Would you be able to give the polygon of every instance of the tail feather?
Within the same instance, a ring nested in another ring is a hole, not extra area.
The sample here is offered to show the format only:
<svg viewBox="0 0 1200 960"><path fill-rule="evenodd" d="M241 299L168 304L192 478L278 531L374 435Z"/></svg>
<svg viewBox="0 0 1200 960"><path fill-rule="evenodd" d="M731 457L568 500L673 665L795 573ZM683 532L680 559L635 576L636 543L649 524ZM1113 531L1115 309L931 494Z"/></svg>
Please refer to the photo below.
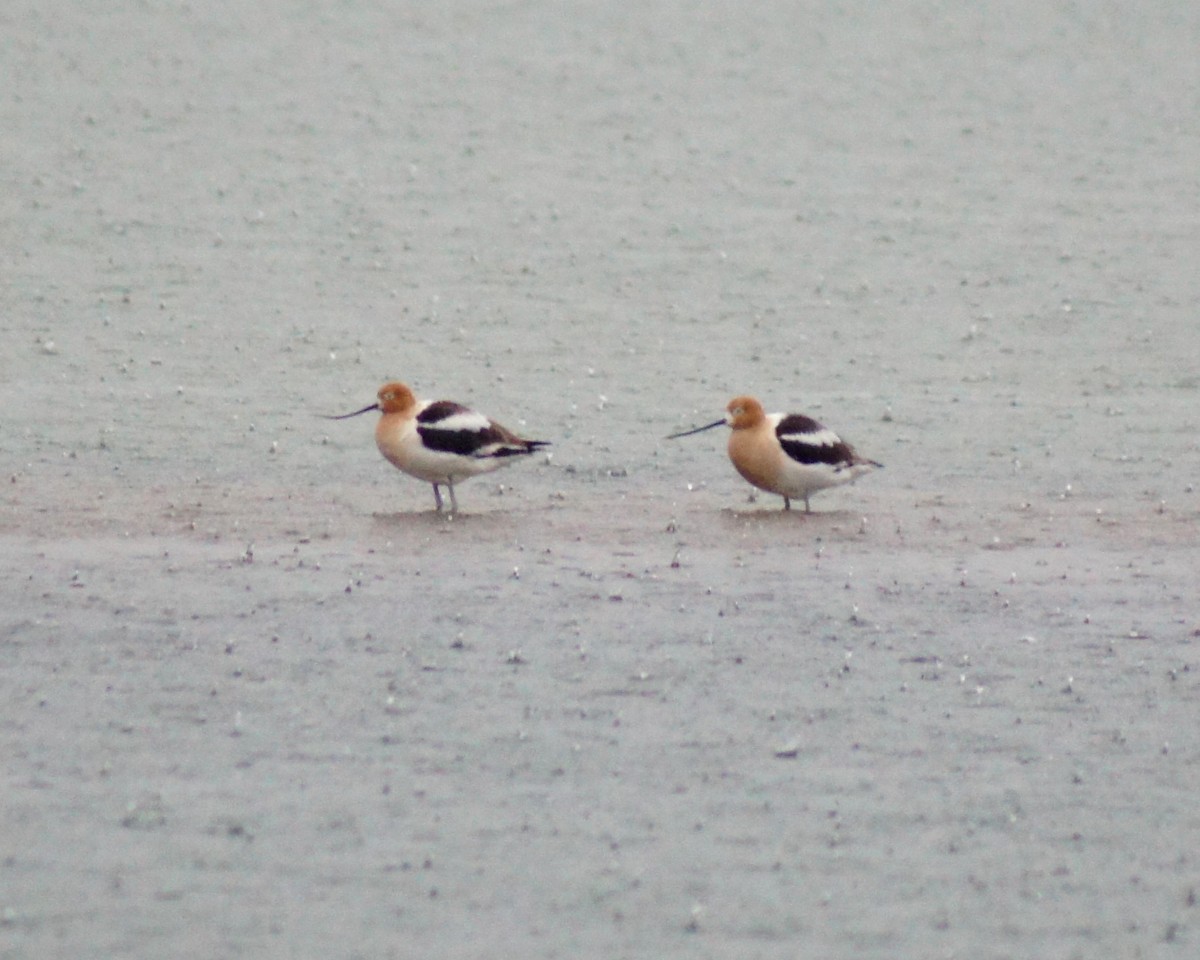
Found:
<svg viewBox="0 0 1200 960"><path fill-rule="evenodd" d="M523 438L514 438L506 442L490 444L481 448L474 453L475 457L484 459L489 458L501 458L533 454L537 450L551 444L547 441L526 440Z"/></svg>

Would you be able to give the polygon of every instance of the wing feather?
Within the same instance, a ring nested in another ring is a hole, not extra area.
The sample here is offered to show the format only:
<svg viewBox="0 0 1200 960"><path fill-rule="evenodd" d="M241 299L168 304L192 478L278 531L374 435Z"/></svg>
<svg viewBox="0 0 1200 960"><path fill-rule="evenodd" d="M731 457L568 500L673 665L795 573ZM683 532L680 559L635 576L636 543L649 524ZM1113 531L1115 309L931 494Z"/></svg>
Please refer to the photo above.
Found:
<svg viewBox="0 0 1200 960"><path fill-rule="evenodd" d="M547 443L524 439L479 413L459 404L449 401L436 401L426 405L416 416L418 434L426 447L431 450L479 459L500 458L531 453Z"/></svg>
<svg viewBox="0 0 1200 960"><path fill-rule="evenodd" d="M845 467L857 462L858 458L853 448L830 430L814 419L800 414L790 414L782 417L775 429L776 436L785 453L793 460L804 465L826 464L836 467Z"/></svg>

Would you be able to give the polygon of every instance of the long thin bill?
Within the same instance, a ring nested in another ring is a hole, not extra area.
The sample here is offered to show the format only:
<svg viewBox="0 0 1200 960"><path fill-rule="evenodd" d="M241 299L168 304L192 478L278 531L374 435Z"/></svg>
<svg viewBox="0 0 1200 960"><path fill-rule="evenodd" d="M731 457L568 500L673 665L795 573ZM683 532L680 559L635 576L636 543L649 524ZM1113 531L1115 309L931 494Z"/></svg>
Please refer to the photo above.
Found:
<svg viewBox="0 0 1200 960"><path fill-rule="evenodd" d="M698 427L690 430L670 435L665 439L674 439L688 436L724 425L726 422L723 418L707 425Z"/></svg>
<svg viewBox="0 0 1200 960"><path fill-rule="evenodd" d="M357 411L343 415L332 416L322 415L323 419L339 420L346 419L361 415L365 413L379 409L379 403L374 403Z"/></svg>

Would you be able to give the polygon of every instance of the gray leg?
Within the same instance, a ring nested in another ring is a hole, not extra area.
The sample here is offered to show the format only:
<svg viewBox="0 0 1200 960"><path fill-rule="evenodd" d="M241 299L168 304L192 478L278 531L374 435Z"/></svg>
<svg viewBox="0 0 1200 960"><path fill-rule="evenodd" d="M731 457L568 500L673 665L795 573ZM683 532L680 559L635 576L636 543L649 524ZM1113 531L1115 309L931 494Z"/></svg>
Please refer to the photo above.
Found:
<svg viewBox="0 0 1200 960"><path fill-rule="evenodd" d="M784 510L791 510L791 505L790 498L785 495L783 496L784 502Z"/></svg>
<svg viewBox="0 0 1200 960"><path fill-rule="evenodd" d="M804 498L805 504L805 513L811 513L811 510L809 502L809 497L806 493Z"/></svg>
<svg viewBox="0 0 1200 960"><path fill-rule="evenodd" d="M451 481L447 485L449 491L451 503L451 513L457 513L458 509L455 492L454 485Z"/></svg>
<svg viewBox="0 0 1200 960"><path fill-rule="evenodd" d="M437 512L441 512L443 509L443 501L438 484L434 483L433 488L436 504L436 508Z"/></svg>

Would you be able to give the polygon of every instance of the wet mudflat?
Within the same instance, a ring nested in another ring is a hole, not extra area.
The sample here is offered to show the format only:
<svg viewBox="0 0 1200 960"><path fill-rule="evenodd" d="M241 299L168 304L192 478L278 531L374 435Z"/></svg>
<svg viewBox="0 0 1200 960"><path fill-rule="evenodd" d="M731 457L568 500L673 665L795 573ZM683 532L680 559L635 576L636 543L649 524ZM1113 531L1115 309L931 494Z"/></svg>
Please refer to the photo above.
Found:
<svg viewBox="0 0 1200 960"><path fill-rule="evenodd" d="M1194 43L1200 16L1166 4L1107 14L1030 4L1013 20L949 4L907 10L661 5L634 12L460 3L432 10L247 8L22 6L4 15L12 86L4 96L3 434L0 947L4 956L434 956L594 957L1190 956L1197 941L1198 635L1197 228ZM460 486L461 516L438 517L429 487L397 474L374 450L368 418L335 424L317 417L361 407L388 378L470 405L555 444L551 455ZM886 469L788 514L735 477L718 432L671 442L664 435L711 419L742 392L823 419Z"/></svg>

